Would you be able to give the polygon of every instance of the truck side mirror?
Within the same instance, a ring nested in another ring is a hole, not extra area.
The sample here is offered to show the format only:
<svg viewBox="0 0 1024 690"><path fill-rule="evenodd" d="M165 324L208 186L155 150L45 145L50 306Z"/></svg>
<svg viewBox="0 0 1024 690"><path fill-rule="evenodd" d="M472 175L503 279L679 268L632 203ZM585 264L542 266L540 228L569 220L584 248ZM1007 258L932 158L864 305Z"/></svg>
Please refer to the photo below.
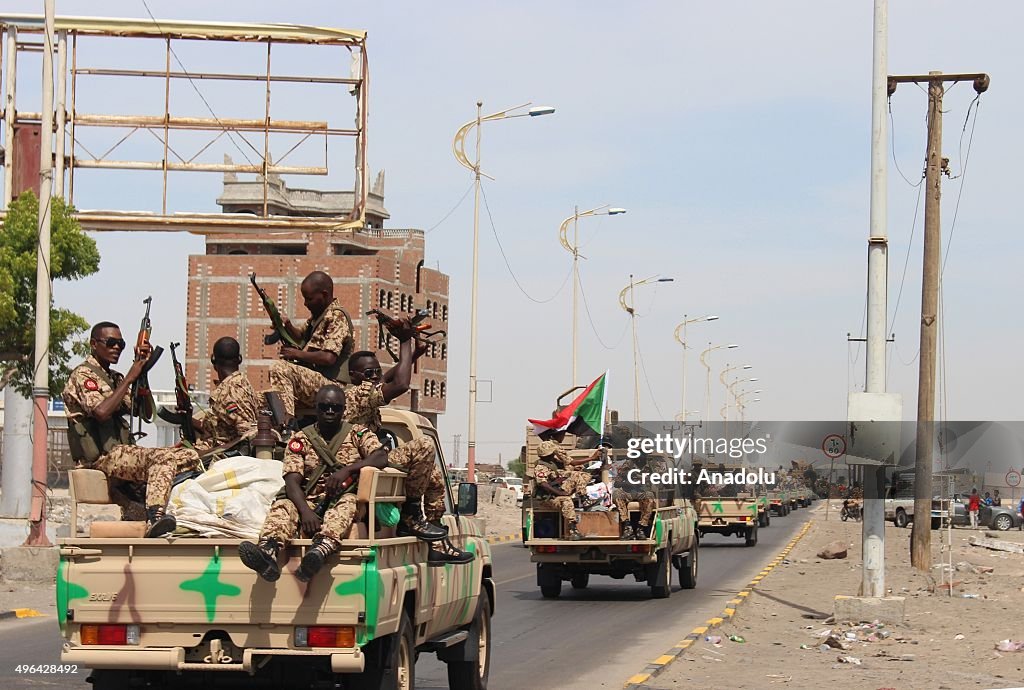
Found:
<svg viewBox="0 0 1024 690"><path fill-rule="evenodd" d="M463 482L459 484L457 512L460 515L465 515L469 516L476 515L477 511L478 495L477 497L478 486L474 483Z"/></svg>

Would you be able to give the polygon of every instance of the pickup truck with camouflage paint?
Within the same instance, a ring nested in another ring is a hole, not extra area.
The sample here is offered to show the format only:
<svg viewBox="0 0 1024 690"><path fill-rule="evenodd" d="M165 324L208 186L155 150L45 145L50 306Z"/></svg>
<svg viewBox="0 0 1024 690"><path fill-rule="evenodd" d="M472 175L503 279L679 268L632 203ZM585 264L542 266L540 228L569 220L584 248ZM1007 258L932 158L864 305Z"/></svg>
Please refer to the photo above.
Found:
<svg viewBox="0 0 1024 690"><path fill-rule="evenodd" d="M691 500L677 497L673 487L662 487L655 492L657 502L649 539L619 539L619 517L616 511L581 512L581 529L585 537L577 542L565 538L560 513L545 500L538 498L531 478L528 494L523 503L523 524L524 544L531 552L531 562L537 563L537 581L544 598L558 598L565 580L578 590L587 588L591 574L623 579L628 575L650 586L652 598L668 598L672 591L673 567L677 570L680 589L693 589L697 582L699 541L695 528L696 514ZM536 451L539 441L528 429L526 449L526 473L529 478L537 460ZM562 446L572 458L589 456L592 450L574 450L575 438L567 434ZM608 450L609 460L625 459L625 449ZM626 508L632 513L640 509L637 502L629 502ZM590 532L585 525L591 517L597 532ZM602 479L608 481L607 462L602 469Z"/></svg>
<svg viewBox="0 0 1024 690"><path fill-rule="evenodd" d="M284 686L411 690L414 686L415 661L420 652L434 652L447 666L451 689L485 690L490 660L490 624L495 598L491 553L476 513L476 485L460 484L457 502L449 484L445 498L448 510L444 518L453 542L477 556L470 564L427 567L427 544L410 537L399 537L375 520L377 505L404 501L404 473L366 468L359 475L358 502L366 523L357 521L342 547L307 586L292 576L311 540L298 538L288 547L280 581L264 582L237 558L238 539L173 537L153 539L117 536L117 523L106 523L102 531L94 527L90 536L61 539L57 583L57 609L63 641L62 662L92 669L93 689L210 687L219 679L248 688ZM426 419L414 413L382 408L383 426L401 443L426 436L434 441L440 468L445 468L435 430ZM74 470L88 474L72 477L72 512L80 503L106 502L106 481L94 470Z"/></svg>
<svg viewBox="0 0 1024 690"><path fill-rule="evenodd" d="M785 516L789 514L792 509L789 502L789 495L787 491L783 490L777 490L775 491L768 491L767 496L770 510L774 512L776 516Z"/></svg>
<svg viewBox="0 0 1024 690"><path fill-rule="evenodd" d="M701 496L697 498L698 530L702 539L708 532L726 536L734 535L745 538L746 547L757 545L758 531L759 506L758 497L749 493L741 492L733 496Z"/></svg>

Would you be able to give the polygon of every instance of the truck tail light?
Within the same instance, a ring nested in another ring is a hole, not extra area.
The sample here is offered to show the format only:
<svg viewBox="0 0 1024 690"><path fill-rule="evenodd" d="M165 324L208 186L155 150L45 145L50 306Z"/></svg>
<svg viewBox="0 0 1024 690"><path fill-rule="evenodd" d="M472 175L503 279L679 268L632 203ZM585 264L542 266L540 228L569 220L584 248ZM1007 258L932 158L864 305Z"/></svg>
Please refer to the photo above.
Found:
<svg viewBox="0 0 1024 690"><path fill-rule="evenodd" d="M538 546L537 549L538 553L558 553L558 547L554 546Z"/></svg>
<svg viewBox="0 0 1024 690"><path fill-rule="evenodd" d="M745 516L741 516L741 517L737 518L741 521L745 522L749 520L749 517Z"/></svg>
<svg viewBox="0 0 1024 690"><path fill-rule="evenodd" d="M138 645L140 640L140 629L138 625L100 624L102 625L88 624L82 626L80 632L82 645Z"/></svg>
<svg viewBox="0 0 1024 690"><path fill-rule="evenodd" d="M643 553L647 551L649 547L642 545L632 545L629 550L634 553Z"/></svg>
<svg viewBox="0 0 1024 690"><path fill-rule="evenodd" d="M295 647L312 647L345 648L355 646L355 630L353 626L301 626L295 628Z"/></svg>

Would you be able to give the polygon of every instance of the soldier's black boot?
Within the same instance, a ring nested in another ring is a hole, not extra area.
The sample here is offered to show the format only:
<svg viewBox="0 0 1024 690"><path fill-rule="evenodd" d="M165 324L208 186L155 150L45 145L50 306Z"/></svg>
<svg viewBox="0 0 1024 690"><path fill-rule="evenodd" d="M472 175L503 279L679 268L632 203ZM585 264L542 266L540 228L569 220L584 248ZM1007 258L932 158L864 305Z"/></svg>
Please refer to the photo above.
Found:
<svg viewBox="0 0 1024 690"><path fill-rule="evenodd" d="M147 516L148 528L145 537L148 538L158 537L174 531L177 527L175 518L165 514L165 508L162 506L149 506L146 510Z"/></svg>
<svg viewBox="0 0 1024 690"><path fill-rule="evenodd" d="M631 540L635 539L635 536L632 524L629 522L624 523L624 524L620 538L622 540Z"/></svg>
<svg viewBox="0 0 1024 690"><path fill-rule="evenodd" d="M407 499L402 508L402 516L396 530L397 536L413 536L424 541L432 542L444 539L447 535L447 529L428 522L423 512L420 501L415 499Z"/></svg>
<svg viewBox="0 0 1024 690"><path fill-rule="evenodd" d="M581 540L583 538L582 534L578 531L578 521L571 521L569 525L567 538L570 540L575 541Z"/></svg>
<svg viewBox="0 0 1024 690"><path fill-rule="evenodd" d="M431 545L428 555L428 566L440 566L448 563L457 564L465 564L473 561L475 557L473 553L458 548L453 545L447 537Z"/></svg>
<svg viewBox="0 0 1024 690"><path fill-rule="evenodd" d="M295 576L301 581L306 582L310 581L321 568L329 556L341 549L340 544L332 539L318 534L313 539L312 545L303 558Z"/></svg>
<svg viewBox="0 0 1024 690"><path fill-rule="evenodd" d="M278 563L279 552L282 546L279 540L272 538L264 538L257 544L247 541L241 543L238 550L240 559L245 566L255 571L263 579L269 582L273 582L280 578L280 567Z"/></svg>

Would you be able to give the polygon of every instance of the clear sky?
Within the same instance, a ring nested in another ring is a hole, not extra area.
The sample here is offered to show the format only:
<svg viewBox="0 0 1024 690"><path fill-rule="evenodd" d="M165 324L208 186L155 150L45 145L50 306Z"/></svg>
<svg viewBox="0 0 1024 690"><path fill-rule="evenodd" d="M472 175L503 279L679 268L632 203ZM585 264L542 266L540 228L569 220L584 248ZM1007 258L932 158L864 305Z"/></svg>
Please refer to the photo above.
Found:
<svg viewBox="0 0 1024 690"><path fill-rule="evenodd" d="M369 159L371 170L387 169L386 200L392 227L431 228L455 206L472 181L451 155L451 136L483 100L485 113L527 101L558 107L553 116L487 124L483 144L485 192L508 261L525 290L542 303L527 299L513 282L482 210L479 377L493 381L492 401L478 406L478 457L482 462L517 454L527 416L544 416L570 381L570 256L558 245L557 227L573 210L607 203L628 208L628 215L582 221L582 284L596 333L581 315L580 380L610 369L610 401L627 419L632 413L632 359L627 318L616 298L631 274L672 276L676 282L637 290L642 417L671 418L680 411L681 349L671 334L684 315L718 314L720 321L691 326L686 407L704 409L704 370L696 360L708 341L739 343L741 349L713 355L712 415L724 404L718 374L726 364L751 364L763 393L747 414L765 419L843 419L847 392L862 386L864 347L846 345L846 334L863 334L868 209L872 2L783 1L754 3L480 2L271 3L255 0L245 3L149 2L157 18L283 22L366 29L371 69ZM909 0L890 6L889 73L987 71L993 84L961 136L973 93L968 83L948 91L943 146L956 179L944 183L943 243L952 238L944 276L943 416L953 419L1020 419L1019 321L1021 237L1008 172L1022 145L1017 123L1022 103L1019 38L1024 7L1010 3ZM56 300L94 320L114 318L133 331L144 296L153 293L156 342L183 337L188 255L204 249L199 236L98 235L104 263L98 277L56 288ZM889 206L890 259L889 316L897 343L890 349L889 388L903 394L905 417L915 411L922 221L919 213L903 280L918 190L902 180L890 157ZM452 276L448 412L439 426L445 442L466 431L472 196L427 236L428 262ZM896 158L904 174L916 183L924 156L926 94L914 85L902 85L892 99ZM87 207L152 207L152 192L136 188L136 176L118 174L94 183ZM172 198L173 208L216 211L219 174L183 181ZM142 1L58 3L58 13L147 17ZM94 112L159 111L159 94L133 90L90 104ZM336 94L318 103L275 101L275 117L349 107L350 98ZM292 186L350 188L350 169L343 157L328 179L290 178ZM220 115L248 107L209 83L198 84ZM139 64L144 56L123 54L113 42L95 55L99 64ZM41 13L42 3L11 0L6 11ZM183 91L183 114L206 116L200 102ZM192 46L178 51L187 67L201 55ZM171 386L170 365L153 377L155 385ZM227 141L219 141L215 153L238 154Z"/></svg>

